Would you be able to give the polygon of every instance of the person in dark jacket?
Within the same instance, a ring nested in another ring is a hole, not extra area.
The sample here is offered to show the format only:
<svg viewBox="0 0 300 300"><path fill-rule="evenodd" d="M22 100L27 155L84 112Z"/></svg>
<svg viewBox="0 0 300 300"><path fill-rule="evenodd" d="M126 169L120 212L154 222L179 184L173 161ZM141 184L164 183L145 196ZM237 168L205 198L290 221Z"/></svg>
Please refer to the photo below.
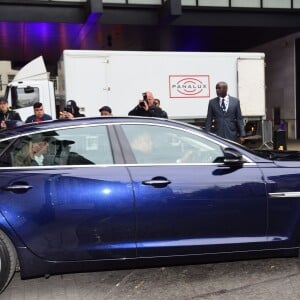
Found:
<svg viewBox="0 0 300 300"><path fill-rule="evenodd" d="M40 122L50 120L52 120L52 117L44 112L44 109L42 103L38 102L33 105L34 114L27 118L25 122L25 123Z"/></svg>
<svg viewBox="0 0 300 300"><path fill-rule="evenodd" d="M216 91L217 97L210 100L208 107L206 125L206 131L211 131L211 126L214 119L215 123L216 129L216 134L224 138L235 141L239 139L242 144L244 142L245 132L242 114L241 111L240 104L240 100L227 94L228 86L226 82L218 82L216 85Z"/></svg>
<svg viewBox="0 0 300 300"><path fill-rule="evenodd" d="M80 113L79 110L80 110L78 106L77 105L76 101L72 100L68 100L66 104L66 106L63 112L60 113L60 119L71 119L79 117L85 117L85 115Z"/></svg>
<svg viewBox="0 0 300 300"><path fill-rule="evenodd" d="M8 108L8 103L7 99L1 97L0 100L0 125L1 129L18 126L18 124L22 124L23 123L20 116L18 112L12 110Z"/></svg>
<svg viewBox="0 0 300 300"><path fill-rule="evenodd" d="M143 100L140 100L138 105L134 108L127 114L130 116L138 116L151 117L155 117L162 118L162 110L154 105L154 97L152 93L153 92L148 91L144 93L143 94Z"/></svg>
<svg viewBox="0 0 300 300"><path fill-rule="evenodd" d="M154 104L155 106L160 108L160 100L156 98L154 100ZM162 112L161 117L164 118L168 118L168 116L167 112L162 109Z"/></svg>

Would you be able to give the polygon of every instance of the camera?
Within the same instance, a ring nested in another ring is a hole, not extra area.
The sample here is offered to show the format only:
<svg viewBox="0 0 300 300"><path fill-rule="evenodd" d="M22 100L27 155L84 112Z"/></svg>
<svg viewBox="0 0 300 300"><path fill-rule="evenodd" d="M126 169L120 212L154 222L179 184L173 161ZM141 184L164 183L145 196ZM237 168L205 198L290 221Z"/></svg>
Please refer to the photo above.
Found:
<svg viewBox="0 0 300 300"><path fill-rule="evenodd" d="M144 99L139 101L139 105L142 107L145 107L145 103L149 104L148 103L147 94L146 92L142 93L143 98Z"/></svg>
<svg viewBox="0 0 300 300"><path fill-rule="evenodd" d="M140 99L139 104L141 107L145 107L145 100L141 100Z"/></svg>
<svg viewBox="0 0 300 300"><path fill-rule="evenodd" d="M145 92L143 93L142 94L144 102L145 101L147 101L147 93Z"/></svg>

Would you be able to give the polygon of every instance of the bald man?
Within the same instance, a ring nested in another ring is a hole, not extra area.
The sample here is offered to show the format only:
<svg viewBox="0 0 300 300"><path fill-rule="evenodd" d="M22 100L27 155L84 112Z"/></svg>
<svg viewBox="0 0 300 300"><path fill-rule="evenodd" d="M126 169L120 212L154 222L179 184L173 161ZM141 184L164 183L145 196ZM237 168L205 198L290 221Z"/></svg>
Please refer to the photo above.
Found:
<svg viewBox="0 0 300 300"><path fill-rule="evenodd" d="M208 107L206 125L206 130L211 131L212 122L215 121L215 129L216 134L222 137L233 141L237 141L239 137L239 139L242 144L244 142L245 132L243 120L240 105L240 101L236 98L228 95L228 86L226 82L218 82L216 85L216 91L217 97L210 100Z"/></svg>

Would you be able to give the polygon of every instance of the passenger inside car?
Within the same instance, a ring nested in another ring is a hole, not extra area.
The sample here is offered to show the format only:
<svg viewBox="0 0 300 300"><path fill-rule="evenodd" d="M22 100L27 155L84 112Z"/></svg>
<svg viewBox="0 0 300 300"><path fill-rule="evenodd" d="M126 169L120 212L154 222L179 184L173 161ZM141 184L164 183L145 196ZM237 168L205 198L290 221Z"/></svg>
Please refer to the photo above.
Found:
<svg viewBox="0 0 300 300"><path fill-rule="evenodd" d="M137 130L137 127L132 125L123 125L122 127L131 147L134 156L137 163L170 164L187 164L210 163L217 163L216 159L223 157L223 152L221 147L207 139L200 136L196 136L185 131L180 131L165 127L157 127L146 125L141 125ZM144 129L141 131L141 126Z"/></svg>
<svg viewBox="0 0 300 300"><path fill-rule="evenodd" d="M75 152L69 151L71 150L70 146L76 142L69 140L60 140L52 136L44 136L41 134L37 134L22 140L13 151L12 164L14 166L22 167L23 166L41 166L64 165L84 165L95 164L89 160Z"/></svg>
<svg viewBox="0 0 300 300"><path fill-rule="evenodd" d="M189 163L194 162L194 152L192 147L187 147L180 148L176 145L172 145L165 136L161 135L154 135L146 131L134 137L130 143L133 153L136 159L137 163Z"/></svg>
<svg viewBox="0 0 300 300"><path fill-rule="evenodd" d="M28 138L26 142L22 143L23 144L19 151L16 154L14 158L14 165L17 166L33 166L44 165L45 155L47 151L49 143L49 138L42 135L33 135L32 137Z"/></svg>
<svg viewBox="0 0 300 300"><path fill-rule="evenodd" d="M138 163L151 163L152 161L151 156L153 149L153 142L150 133L145 131L145 132L134 137L130 143L133 152Z"/></svg>

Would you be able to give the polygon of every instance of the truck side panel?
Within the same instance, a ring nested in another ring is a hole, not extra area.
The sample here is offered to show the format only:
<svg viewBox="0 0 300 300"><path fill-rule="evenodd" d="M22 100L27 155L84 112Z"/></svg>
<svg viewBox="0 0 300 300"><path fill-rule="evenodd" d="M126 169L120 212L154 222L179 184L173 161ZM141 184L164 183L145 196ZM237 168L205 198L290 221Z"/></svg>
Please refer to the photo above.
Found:
<svg viewBox="0 0 300 300"><path fill-rule="evenodd" d="M229 86L229 95L238 96L237 59L244 58L262 61L262 64L256 64L251 70L248 77L253 79L253 74L262 74L260 86L264 86L264 53L215 53L159 52L111 51L65 50L62 57L65 71L64 75L66 95L66 100L74 99L82 109L87 116L99 116L98 109L103 105L111 105L114 115L126 115L138 102L142 96L142 92L149 90L153 92L155 97L160 98L162 108L167 111L170 118L179 119L186 119L205 118L209 99L215 97L215 86L218 81L226 81ZM255 116L265 116L265 99L263 94L258 97L251 97L251 104L255 109ZM241 100L243 116L248 116L248 112L252 114L254 110L250 110L245 106L249 105L247 94L240 95L248 101Z"/></svg>
<svg viewBox="0 0 300 300"><path fill-rule="evenodd" d="M81 108L81 112L88 116L99 116L98 108L108 101L107 84L106 86L107 76L107 58L98 54L92 55L82 55L78 52L79 55L69 55L64 57L64 74L65 100L75 100L78 106Z"/></svg>

